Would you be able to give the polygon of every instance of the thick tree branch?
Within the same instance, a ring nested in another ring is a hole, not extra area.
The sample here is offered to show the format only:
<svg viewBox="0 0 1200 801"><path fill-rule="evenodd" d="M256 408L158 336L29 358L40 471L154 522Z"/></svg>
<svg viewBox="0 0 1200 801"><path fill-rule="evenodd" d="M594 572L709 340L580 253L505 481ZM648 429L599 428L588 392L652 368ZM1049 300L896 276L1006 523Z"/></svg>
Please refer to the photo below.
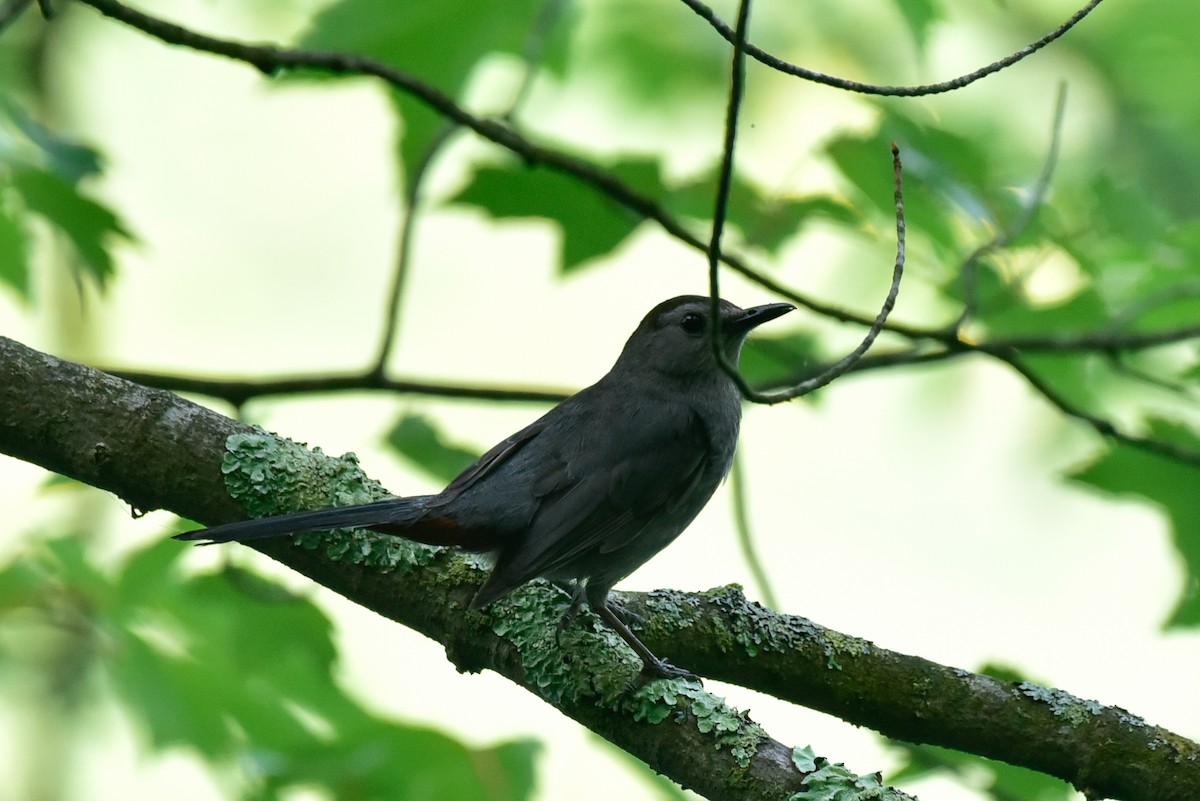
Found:
<svg viewBox="0 0 1200 801"><path fill-rule="evenodd" d="M701 673L819 709L901 739L945 745L1040 770L1070 781L1094 796L1141 801L1184 801L1200 797L1200 747L1124 712L1035 685L1006 683L888 651L798 618L769 612L728 589L697 595L672 593L624 594L625 603L647 620L642 633L649 644ZM139 509L165 508L209 524L236 519L245 513L229 496L220 471L228 436L251 429L179 398L31 350L0 337L0 451L115 493ZM328 559L320 553L283 543L271 543L262 550L323 585L445 644L450 658L462 669L490 668L532 690L536 684L513 638L496 635L495 622L465 610L481 576L459 554L438 550L423 566L390 572ZM634 722L626 710L597 704L594 693L548 699L567 714L679 781L714 799L786 797L801 781L785 746L763 738L746 768L712 743L687 707L657 726ZM578 659L590 668L620 650L593 635L583 635L567 653L549 653L556 665ZM557 612L551 611L542 628L552 632ZM536 585L527 592L554 593ZM727 783L737 776L736 793Z"/></svg>
<svg viewBox="0 0 1200 801"><path fill-rule="evenodd" d="M1162 801L1200 798L1200 745L1119 709L1034 684L1002 681L877 647L870 642L828 630L802 617L780 615L746 600L736 587L695 596L660 590L624 603L653 623L641 636L652 650L667 654L707 677L744 686L866 726L895 739L944 746L1037 770L1065 780L1092 798L1137 799Z"/></svg>

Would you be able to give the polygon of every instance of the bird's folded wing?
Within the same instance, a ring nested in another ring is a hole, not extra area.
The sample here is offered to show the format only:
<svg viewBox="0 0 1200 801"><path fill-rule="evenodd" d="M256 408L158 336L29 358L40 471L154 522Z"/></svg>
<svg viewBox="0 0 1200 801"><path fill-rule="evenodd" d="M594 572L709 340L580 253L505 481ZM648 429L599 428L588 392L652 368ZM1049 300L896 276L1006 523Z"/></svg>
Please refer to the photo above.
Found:
<svg viewBox="0 0 1200 801"><path fill-rule="evenodd" d="M537 483L540 504L518 554L502 554L495 572L496 582L510 588L538 576L579 573L571 568L579 560L611 554L632 543L648 525L658 524L664 515L669 517L674 505L689 495L709 459L709 437L700 418L689 410L683 414L659 417L660 426L615 425L601 441L591 443L569 460L560 458L549 465Z"/></svg>

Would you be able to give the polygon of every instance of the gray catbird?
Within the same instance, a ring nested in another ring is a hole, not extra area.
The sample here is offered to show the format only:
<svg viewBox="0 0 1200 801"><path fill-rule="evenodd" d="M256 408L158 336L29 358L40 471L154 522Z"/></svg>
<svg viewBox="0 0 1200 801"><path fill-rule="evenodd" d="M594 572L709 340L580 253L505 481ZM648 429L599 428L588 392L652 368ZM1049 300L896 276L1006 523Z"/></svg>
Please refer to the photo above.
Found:
<svg viewBox="0 0 1200 801"><path fill-rule="evenodd" d="M675 539L700 512L730 468L739 431L741 399L737 386L715 361L708 335L709 298L684 296L664 301L649 312L627 342L611 371L596 383L565 400L530 425L493 447L436 495L395 498L367 504L295 513L234 523L177 535L178 539L212 543L247 540L342 527L361 527L422 542L496 553L495 566L472 602L481 608L536 577L575 584L574 612L582 599L637 652L650 672L665 676L691 675L652 654L612 609L607 598L611 588ZM722 299L719 323L726 355L734 363L750 330L795 308L780 302L743 310Z"/></svg>

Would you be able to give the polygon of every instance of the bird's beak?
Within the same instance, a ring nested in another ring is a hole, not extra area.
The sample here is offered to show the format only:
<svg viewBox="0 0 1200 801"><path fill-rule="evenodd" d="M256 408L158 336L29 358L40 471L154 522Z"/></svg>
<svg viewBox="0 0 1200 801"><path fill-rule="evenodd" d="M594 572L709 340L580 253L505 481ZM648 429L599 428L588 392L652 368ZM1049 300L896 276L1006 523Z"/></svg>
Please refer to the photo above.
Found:
<svg viewBox="0 0 1200 801"><path fill-rule="evenodd" d="M738 315L725 319L723 327L726 333L733 336L744 335L754 328L779 317L795 309L794 305L787 303L772 303L749 308L741 311Z"/></svg>

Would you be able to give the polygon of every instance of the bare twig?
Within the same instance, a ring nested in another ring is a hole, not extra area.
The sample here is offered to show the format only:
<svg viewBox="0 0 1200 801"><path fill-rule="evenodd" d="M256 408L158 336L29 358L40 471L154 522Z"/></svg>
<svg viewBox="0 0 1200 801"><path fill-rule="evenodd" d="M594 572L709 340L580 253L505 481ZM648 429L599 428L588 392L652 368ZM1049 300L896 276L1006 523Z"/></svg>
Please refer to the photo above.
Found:
<svg viewBox="0 0 1200 801"><path fill-rule="evenodd" d="M728 209L736 145L738 120L744 88L744 50L750 0L740 0L733 40L733 55L722 154L710 241L708 249L710 302L709 331L714 357L723 370L735 381L744 397L752 402L773 404L796 398L821 388L849 370L868 350L884 326L897 298L905 259L905 224L902 189L902 171L898 146L893 142L894 194L896 217L897 250L891 287L879 312L861 343L849 354L824 372L791 388L769 393L759 392L750 387L735 365L727 358L722 344L719 324L719 292L720 244Z"/></svg>
<svg viewBox="0 0 1200 801"><path fill-rule="evenodd" d="M1114 373L1118 375L1122 375L1159 390L1193 401L1200 397L1195 387L1178 381L1174 381L1155 375L1149 371L1133 364L1128 361L1127 354L1116 352L1111 352L1106 355Z"/></svg>
<svg viewBox="0 0 1200 801"><path fill-rule="evenodd" d="M733 50L721 161L709 243L707 248L710 304L708 327L712 353L717 363L736 383L744 397L757 401L762 397L750 387L735 365L727 356L722 342L719 277L721 258L721 242L728 210L733 175L739 113L744 87L745 36L749 18L750 0L740 0L737 13L736 27L732 41Z"/></svg>
<svg viewBox="0 0 1200 801"><path fill-rule="evenodd" d="M1127 433L1121 430L1111 421L1092 414L1074 403L1050 385L1034 370L1027 365L1016 352L994 354L1020 374L1041 395L1064 414L1084 422L1100 434L1144 451L1200 467L1200 452L1155 439Z"/></svg>
<svg viewBox="0 0 1200 801"><path fill-rule="evenodd" d="M883 328L896 302L905 264L906 225L903 204L902 181L902 168L898 146L893 142L892 147L894 178L894 199L896 214L896 228L897 248L890 288L882 306L866 335L857 347L838 362L818 376L800 383L783 393L790 397L799 397L825 386L854 367L871 346Z"/></svg>
<svg viewBox="0 0 1200 801"><path fill-rule="evenodd" d="M1006 350L1039 351L1125 351L1146 349L1200 338L1200 324L1158 331L1138 332L1117 332L1106 330L1091 332L1039 335L1003 338L994 341L969 344L963 342L962 346L992 355Z"/></svg>
<svg viewBox="0 0 1200 801"><path fill-rule="evenodd" d="M893 86L869 84L832 76L795 65L775 57L748 43L743 45L744 52L768 67L800 78L832 87L865 94L909 97L949 92L963 87L1015 64L1058 39L1078 23L1100 4L1101 0L1092 0L1053 31L1001 60L994 62L972 72L947 81L915 86ZM724 38L733 43L737 37L736 32L720 19L712 9L698 0L682 0L685 4L706 21Z"/></svg>
<svg viewBox="0 0 1200 801"><path fill-rule="evenodd" d="M385 374L388 359L394 346L400 305L411 256L413 234L417 209L420 204L423 183L432 165L459 127L453 123L448 123L441 128L430 142L410 175L405 175L404 209L402 213L395 266L385 308L382 333L372 372L381 377Z"/></svg>
<svg viewBox="0 0 1200 801"><path fill-rule="evenodd" d="M384 325L373 371L381 376L385 373L387 361L394 346L399 308L410 261L416 213L420 205L422 187L432 165L461 126L454 122L448 122L433 138L410 174L405 176L406 187L395 269L385 308ZM549 32L558 18L565 0L546 0L526 41L522 56L525 72L508 109L498 116L502 120L511 121L520 106L528 96Z"/></svg>
<svg viewBox="0 0 1200 801"><path fill-rule="evenodd" d="M517 112L524 104L533 86L535 77L551 32L559 20L567 4L567 0L545 0L527 37L522 52L522 59L524 63L524 75L507 111L500 118L512 125Z"/></svg>
<svg viewBox="0 0 1200 801"><path fill-rule="evenodd" d="M740 454L735 454L731 469L730 478L735 526L738 542L747 566L751 573L762 597L765 606L774 610L779 610L779 603L756 548L750 527L746 494L746 482Z"/></svg>
<svg viewBox="0 0 1200 801"><path fill-rule="evenodd" d="M490 387L455 384L443 384L393 379L378 375L372 370L357 374L318 375L264 380L224 380L192 377L150 372L106 368L105 372L146 386L222 399L239 408L252 399L271 396L366 390L416 394L452 398L513 402L556 403L571 394L561 390L510 387Z"/></svg>

